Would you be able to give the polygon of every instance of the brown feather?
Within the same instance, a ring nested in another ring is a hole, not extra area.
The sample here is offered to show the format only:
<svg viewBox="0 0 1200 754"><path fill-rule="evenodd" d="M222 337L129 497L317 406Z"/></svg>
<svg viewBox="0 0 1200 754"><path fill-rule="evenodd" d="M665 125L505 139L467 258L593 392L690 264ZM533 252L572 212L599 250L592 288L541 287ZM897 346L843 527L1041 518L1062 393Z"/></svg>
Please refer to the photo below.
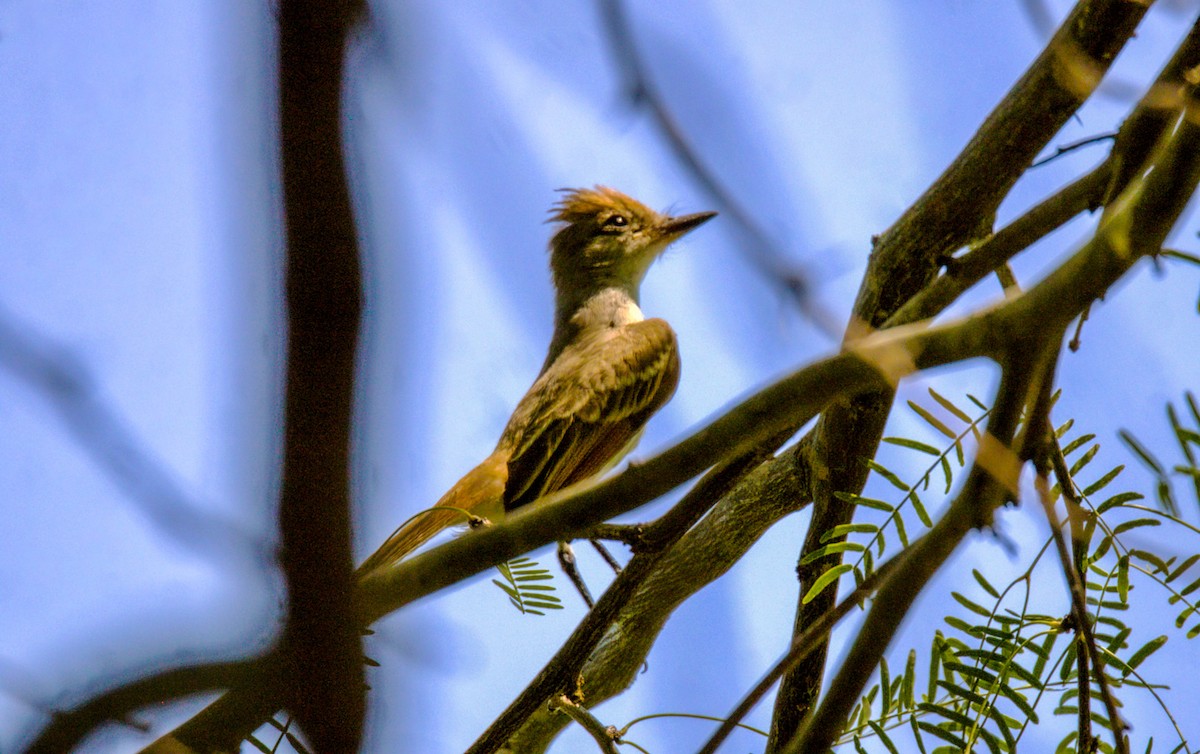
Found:
<svg viewBox="0 0 1200 754"><path fill-rule="evenodd" d="M671 398L677 386L680 368L674 333L663 320L650 318L569 346L539 379L519 405L501 441L501 447L513 446L508 462L509 481L504 493L505 508L509 511L602 471L639 433L650 416Z"/></svg>
<svg viewBox="0 0 1200 754"><path fill-rule="evenodd" d="M492 518L503 514L502 499L504 487L507 481L507 454L497 450L463 477L437 501L434 509L422 512L398 529L370 556L357 568L360 576L378 567L397 562L438 533L447 528L468 523L468 517L457 510L442 510L443 507L460 509L484 518Z"/></svg>

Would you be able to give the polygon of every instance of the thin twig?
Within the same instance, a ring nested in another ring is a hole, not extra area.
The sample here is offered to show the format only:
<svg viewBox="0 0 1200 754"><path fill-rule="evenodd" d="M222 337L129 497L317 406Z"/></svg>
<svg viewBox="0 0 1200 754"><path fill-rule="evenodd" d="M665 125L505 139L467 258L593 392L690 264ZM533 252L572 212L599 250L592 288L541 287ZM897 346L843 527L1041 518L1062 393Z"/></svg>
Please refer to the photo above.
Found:
<svg viewBox="0 0 1200 754"><path fill-rule="evenodd" d="M603 754L619 754L616 742L616 726L605 726L585 708L574 702L569 696L562 694L555 700L554 707L570 717L584 729L594 740Z"/></svg>
<svg viewBox="0 0 1200 754"><path fill-rule="evenodd" d="M815 301L810 276L801 266L787 260L787 254L765 231L754 217L706 164L699 152L692 145L656 88L636 45L632 26L628 20L622 0L600 0L601 10L616 61L622 70L628 95L633 105L646 107L654 118L662 134L678 160L717 205L724 218L734 221L747 240L744 246L750 261L766 278L792 299L799 309L818 329L831 338L836 338L841 332L841 322Z"/></svg>
<svg viewBox="0 0 1200 754"><path fill-rule="evenodd" d="M573 549L569 542L559 541L557 548L557 557L563 571L572 583L589 610L594 607L595 601L587 585L579 571L575 554Z"/></svg>
<svg viewBox="0 0 1200 754"><path fill-rule="evenodd" d="M1110 132L1089 137L1078 140L1069 144L1057 147L1054 153L1043 158L1037 160L1031 164L1030 168L1038 168L1056 160L1061 157L1072 152L1087 146L1105 141L1112 140L1117 137L1117 132Z"/></svg>
<svg viewBox="0 0 1200 754"><path fill-rule="evenodd" d="M1086 594L1081 575L1077 570L1063 537L1050 494L1050 486L1044 471L1038 475L1035 483L1050 525L1051 532L1068 585L1072 604L1072 614L1079 639L1091 662L1102 699L1109 717L1116 751L1120 754L1128 754L1128 740L1124 734L1128 727L1121 717L1117 703L1107 679L1104 657L1097 645L1086 602ZM1069 506L1082 507L1082 502L1076 493L1071 475L1060 447L1047 422L1047 448L1049 465L1057 480L1063 496Z"/></svg>
<svg viewBox="0 0 1200 754"><path fill-rule="evenodd" d="M1073 352L1077 352L1081 345L1081 334L1084 323L1088 320L1091 308L1089 304L1080 314L1077 320L1076 326L1072 337L1068 343L1069 350Z"/></svg>
<svg viewBox="0 0 1200 754"><path fill-rule="evenodd" d="M610 552L599 539L593 538L589 538L590 543L596 551L605 561L610 567L614 573L619 574L622 569L620 562Z"/></svg>

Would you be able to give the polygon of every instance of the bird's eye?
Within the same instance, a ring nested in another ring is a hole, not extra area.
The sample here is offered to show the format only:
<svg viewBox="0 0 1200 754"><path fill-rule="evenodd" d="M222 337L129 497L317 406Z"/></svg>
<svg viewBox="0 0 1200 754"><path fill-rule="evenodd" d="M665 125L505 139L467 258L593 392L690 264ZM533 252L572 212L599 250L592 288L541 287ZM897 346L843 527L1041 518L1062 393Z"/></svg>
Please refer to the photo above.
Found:
<svg viewBox="0 0 1200 754"><path fill-rule="evenodd" d="M628 225L628 219L624 216L619 214L615 214L606 219L601 226L602 231L612 233L618 232Z"/></svg>

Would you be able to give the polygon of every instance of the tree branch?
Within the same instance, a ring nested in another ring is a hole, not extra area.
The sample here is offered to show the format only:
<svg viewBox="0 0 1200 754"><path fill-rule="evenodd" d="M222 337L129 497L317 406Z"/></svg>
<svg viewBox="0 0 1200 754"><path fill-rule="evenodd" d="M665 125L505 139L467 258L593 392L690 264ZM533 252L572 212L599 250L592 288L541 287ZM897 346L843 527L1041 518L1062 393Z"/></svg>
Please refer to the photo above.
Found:
<svg viewBox="0 0 1200 754"><path fill-rule="evenodd" d="M904 303L929 284L940 261L956 249L990 233L997 207L1046 143L1089 96L1146 11L1144 6L1119 0L1081 0L1033 64L996 107L958 157L877 242L855 304L845 341L851 342L886 322ZM868 475L863 459L874 457L894 396L886 389L837 404L824 413L816 429L817 487L813 514L799 560L819 546L822 534L852 518L854 507L838 501L835 492L860 492ZM827 656L823 646L785 676L778 692L767 750L773 754L784 741L791 739L819 695ZM793 631L796 635L837 601L836 589L828 589L809 603L798 602ZM822 572L840 562L840 556L830 556L799 567L799 595L805 595Z"/></svg>
<svg viewBox="0 0 1200 754"><path fill-rule="evenodd" d="M973 528L990 525L993 510L1015 497L1021 448L1013 448L1013 441L1022 412L1040 392L1038 364L1051 361L1059 349L1034 342L1032 349L1016 347L1003 364L1001 382L983 441L969 475L944 516L919 540L898 555L899 564L881 586L862 626L819 706L782 750L788 754L828 750L840 733L849 714L920 591Z"/></svg>
<svg viewBox="0 0 1200 754"><path fill-rule="evenodd" d="M1015 494L1016 464L1009 468L1007 449L1021 406L1031 405L1030 423L1048 412L1048 392L1036 381L1043 372L1050 375L1047 338L1061 338L1070 319L1113 283L1138 257L1157 252L1200 182L1200 127L1189 114L1195 105L1189 100L1189 107L1177 116L1174 129L1156 150L1157 159L1148 175L1131 183L1105 215L1091 241L1032 290L995 310L1013 318L1006 328L1011 348L1002 360L1003 370L998 401L990 419L988 436L1001 442L982 443L976 463L947 513L924 539L928 545L910 548L893 577L882 586L867 619L817 711L783 749L788 752L824 751L832 744L915 595L971 528L990 525L992 510L1007 498L1004 487L993 480L1012 481L1007 494ZM1016 450L1015 460L1022 462L1033 457L1042 423L1033 432L1030 424ZM1041 317L1029 318L1049 291L1058 290L1061 308L1047 307ZM1047 367L1029 360L1032 353ZM1079 285L1064 285L1073 276Z"/></svg>
<svg viewBox="0 0 1200 754"><path fill-rule="evenodd" d="M1053 471L1069 507L1081 508L1081 502L1076 495L1073 480L1057 441L1046 423L1048 442L1047 455L1034 483L1047 518L1071 599L1071 612L1079 642L1083 647L1077 652L1080 657L1080 710L1081 716L1090 690L1090 679L1087 670L1090 661L1109 719L1114 738L1114 748L1117 754L1129 754L1128 740L1124 733L1128 726L1123 720L1105 672L1105 660L1096 643L1093 625L1087 608L1085 587L1064 540L1051 497L1047 471ZM1081 717L1080 744L1081 750L1086 742L1084 735L1091 736L1090 727L1085 731Z"/></svg>
<svg viewBox="0 0 1200 754"><path fill-rule="evenodd" d="M706 512L776 447L770 447L723 464L706 475L685 497L657 522L648 528L647 546L634 556L547 665L538 673L533 681L468 750L468 754L490 754L502 746L537 710L555 697L573 690L577 686L581 668L615 623L621 611L635 595L640 585L653 570L667 548L674 544ZM776 446L787 438L779 436ZM589 694L580 694L581 698L590 699Z"/></svg>
<svg viewBox="0 0 1200 754"><path fill-rule="evenodd" d="M622 70L630 100L635 106L642 105L648 109L677 159L717 206L723 217L734 222L746 240L744 249L750 262L769 281L791 298L798 308L819 329L831 337L836 337L837 326L832 316L814 300L808 273L798 264L787 260L788 255L766 232L754 217L706 164L699 153L692 145L655 86L637 49L633 27L628 21L622 0L600 0L601 12L616 61Z"/></svg>
<svg viewBox="0 0 1200 754"><path fill-rule="evenodd" d="M164 671L129 683L90 699L72 710L55 713L50 723L28 747L27 754L57 754L75 749L89 733L106 723L126 720L130 714L149 705L177 699L188 695L235 685L249 678L258 661L239 661L194 666Z"/></svg>
<svg viewBox="0 0 1200 754"><path fill-rule="evenodd" d="M78 444L150 522L176 542L217 560L263 554L265 549L261 543L233 523L205 510L185 492L172 471L130 427L128 422L104 396L87 370L65 347L33 329L0 306L0 364L46 397Z"/></svg>
<svg viewBox="0 0 1200 754"><path fill-rule="evenodd" d="M356 352L362 292L354 223L343 155L340 98L347 34L359 10L356 0L282 0L279 13L281 142L287 252L286 289L288 340L280 517L281 544L280 561L287 585L288 610L282 643L288 674L286 705L317 752L357 751L365 705L361 639L352 604L354 582L349 511L351 432Z"/></svg>

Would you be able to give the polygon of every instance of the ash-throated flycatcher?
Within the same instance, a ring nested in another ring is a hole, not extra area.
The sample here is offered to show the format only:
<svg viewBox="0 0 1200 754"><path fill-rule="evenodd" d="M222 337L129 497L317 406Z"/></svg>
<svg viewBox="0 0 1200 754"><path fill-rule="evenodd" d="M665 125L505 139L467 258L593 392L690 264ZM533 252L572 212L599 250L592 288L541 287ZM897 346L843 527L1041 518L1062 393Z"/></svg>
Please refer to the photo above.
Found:
<svg viewBox="0 0 1200 754"><path fill-rule="evenodd" d="M554 334L541 373L514 410L493 453L461 479L429 510L396 531L359 568L360 575L394 564L443 529L466 521L461 511L492 520L555 491L607 470L635 445L647 420L674 395L681 369L674 332L662 318L645 319L638 303L640 284L649 266L669 244L717 214L708 212L668 217L611 188L570 190L552 210L551 221L564 223L550 241L550 265L557 296Z"/></svg>

